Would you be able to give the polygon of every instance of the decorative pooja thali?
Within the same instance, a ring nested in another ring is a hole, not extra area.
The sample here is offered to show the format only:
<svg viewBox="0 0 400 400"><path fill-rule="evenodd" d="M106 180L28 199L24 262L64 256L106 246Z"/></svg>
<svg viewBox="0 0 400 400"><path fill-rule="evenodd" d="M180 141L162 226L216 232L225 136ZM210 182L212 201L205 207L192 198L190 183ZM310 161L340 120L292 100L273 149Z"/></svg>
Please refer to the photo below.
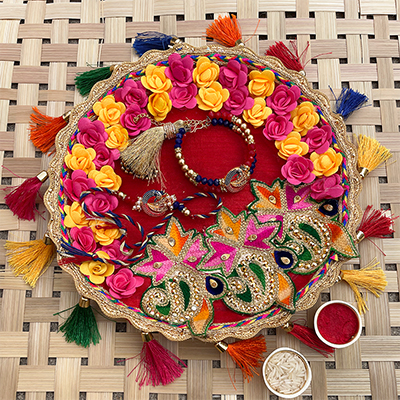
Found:
<svg viewBox="0 0 400 400"><path fill-rule="evenodd" d="M50 183L43 200L50 214L47 238L56 246L59 265L73 277L78 292L83 296L75 311L85 313L92 299L107 317L126 319L143 333L144 349L141 355L140 384L166 384L181 374L178 360L165 349L159 351L173 360L172 378L154 377L156 367L147 367L146 343L156 343L150 332L159 332L170 340L181 341L192 337L217 344L219 350L229 352L249 378L266 346L262 337L254 338L262 328L282 327L321 352L332 352L315 335L288 322L295 312L313 307L322 289L332 286L338 279L353 280L340 269L343 262L358 255L356 244L366 236L381 236L390 232L392 219L379 212L367 212L361 222L362 213L357 201L363 176L372 169L370 160L377 154L380 162L385 160L380 145L361 138L359 151L347 138L342 116L332 112L326 96L310 88L304 73L288 69L275 57L261 57L241 44L230 48L215 44L199 48L178 42L165 51L149 50L136 62L113 65L111 77L94 84L86 101L57 121L54 157L48 172ZM99 341L97 329L78 321L76 314L63 330L67 338L85 346ZM14 244L8 244L16 273L26 273L26 266L19 267ZM241 347L221 342L227 337L246 339ZM37 113L35 122L42 123L45 117ZM40 272L27 280L34 284ZM244 362L234 349L250 359Z"/></svg>

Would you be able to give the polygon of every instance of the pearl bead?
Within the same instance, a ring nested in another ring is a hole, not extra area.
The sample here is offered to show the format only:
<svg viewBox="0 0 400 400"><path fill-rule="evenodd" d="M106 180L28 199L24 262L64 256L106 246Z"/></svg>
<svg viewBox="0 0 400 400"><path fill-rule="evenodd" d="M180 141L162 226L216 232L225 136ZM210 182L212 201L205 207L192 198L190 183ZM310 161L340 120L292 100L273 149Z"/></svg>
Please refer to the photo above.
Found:
<svg viewBox="0 0 400 400"><path fill-rule="evenodd" d="M189 216L190 214L190 210L186 208L182 211L184 215L185 216Z"/></svg>
<svg viewBox="0 0 400 400"><path fill-rule="evenodd" d="M247 124L246 123L242 123L240 126L241 129L244 130L247 128Z"/></svg>
<svg viewBox="0 0 400 400"><path fill-rule="evenodd" d="M177 159L181 159L182 157L182 153L176 153L175 155Z"/></svg>
<svg viewBox="0 0 400 400"><path fill-rule="evenodd" d="M249 135L247 138L249 142L252 142L254 139L253 135Z"/></svg>
<svg viewBox="0 0 400 400"><path fill-rule="evenodd" d="M250 135L251 133L250 128L249 130L248 128L244 130L244 132L246 135Z"/></svg>
<svg viewBox="0 0 400 400"><path fill-rule="evenodd" d="M239 118L235 121L235 123L238 127L239 126L244 122Z"/></svg>
<svg viewBox="0 0 400 400"><path fill-rule="evenodd" d="M178 162L179 164L181 166L185 165L185 161L182 157L181 160L180 158Z"/></svg>
<svg viewBox="0 0 400 400"><path fill-rule="evenodd" d="M181 170L185 172L189 170L189 167L186 165L182 165L181 169L183 169Z"/></svg>

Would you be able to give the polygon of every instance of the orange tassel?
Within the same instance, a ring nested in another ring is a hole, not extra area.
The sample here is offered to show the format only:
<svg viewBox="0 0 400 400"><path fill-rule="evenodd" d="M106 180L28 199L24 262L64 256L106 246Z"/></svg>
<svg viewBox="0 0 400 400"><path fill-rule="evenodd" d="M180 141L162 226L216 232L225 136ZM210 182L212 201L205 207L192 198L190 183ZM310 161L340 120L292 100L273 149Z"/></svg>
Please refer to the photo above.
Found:
<svg viewBox="0 0 400 400"><path fill-rule="evenodd" d="M253 373L259 375L256 369L260 367L264 359L263 353L267 350L264 336L260 335L249 339L229 344L222 341L215 344L215 346L221 353L226 351L242 371L244 379L249 382L253 376Z"/></svg>
<svg viewBox="0 0 400 400"><path fill-rule="evenodd" d="M231 15L231 17L220 17L212 22L206 30L207 37L211 37L218 43L223 45L227 47L233 47L239 45L242 41L242 34L235 15Z"/></svg>
<svg viewBox="0 0 400 400"><path fill-rule="evenodd" d="M35 146L40 149L43 153L47 153L54 145L56 136L60 130L64 128L67 125L70 112L68 112L63 115L59 117L51 117L43 114L39 111L37 107L33 107L34 113L31 114L30 135L30 139Z"/></svg>

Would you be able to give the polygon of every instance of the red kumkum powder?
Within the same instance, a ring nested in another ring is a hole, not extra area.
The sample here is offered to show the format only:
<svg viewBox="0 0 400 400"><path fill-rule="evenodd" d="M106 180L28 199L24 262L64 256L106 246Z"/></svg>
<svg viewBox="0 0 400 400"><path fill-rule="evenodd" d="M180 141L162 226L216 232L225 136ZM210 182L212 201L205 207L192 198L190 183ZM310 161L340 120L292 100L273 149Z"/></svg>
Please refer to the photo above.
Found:
<svg viewBox="0 0 400 400"><path fill-rule="evenodd" d="M351 341L357 333L359 328L359 324L358 317L351 308L343 304L338 303L334 303L323 308L318 316L317 323L318 329L323 338L333 344L345 344Z"/></svg>

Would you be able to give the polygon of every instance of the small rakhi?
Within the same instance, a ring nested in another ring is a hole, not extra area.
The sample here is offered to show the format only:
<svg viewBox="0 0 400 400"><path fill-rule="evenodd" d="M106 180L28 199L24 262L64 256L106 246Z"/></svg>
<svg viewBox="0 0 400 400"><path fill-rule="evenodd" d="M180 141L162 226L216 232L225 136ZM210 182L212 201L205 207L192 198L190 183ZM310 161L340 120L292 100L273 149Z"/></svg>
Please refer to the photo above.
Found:
<svg viewBox="0 0 400 400"><path fill-rule="evenodd" d="M202 176L189 167L186 163L182 150L183 139L187 131L183 129L176 134L175 147L175 155L182 170L191 183L197 186L201 186L205 189L215 187L218 192L224 192L228 191L234 193L238 192L243 189L250 179L251 174L253 173L256 165L256 149L253 135L245 122L240 118L225 112L219 112L215 113L211 111L208 116L211 121L211 125L215 126L219 125L227 127L242 136L248 147L248 158L246 162L239 166L231 169L223 178L210 178Z"/></svg>

